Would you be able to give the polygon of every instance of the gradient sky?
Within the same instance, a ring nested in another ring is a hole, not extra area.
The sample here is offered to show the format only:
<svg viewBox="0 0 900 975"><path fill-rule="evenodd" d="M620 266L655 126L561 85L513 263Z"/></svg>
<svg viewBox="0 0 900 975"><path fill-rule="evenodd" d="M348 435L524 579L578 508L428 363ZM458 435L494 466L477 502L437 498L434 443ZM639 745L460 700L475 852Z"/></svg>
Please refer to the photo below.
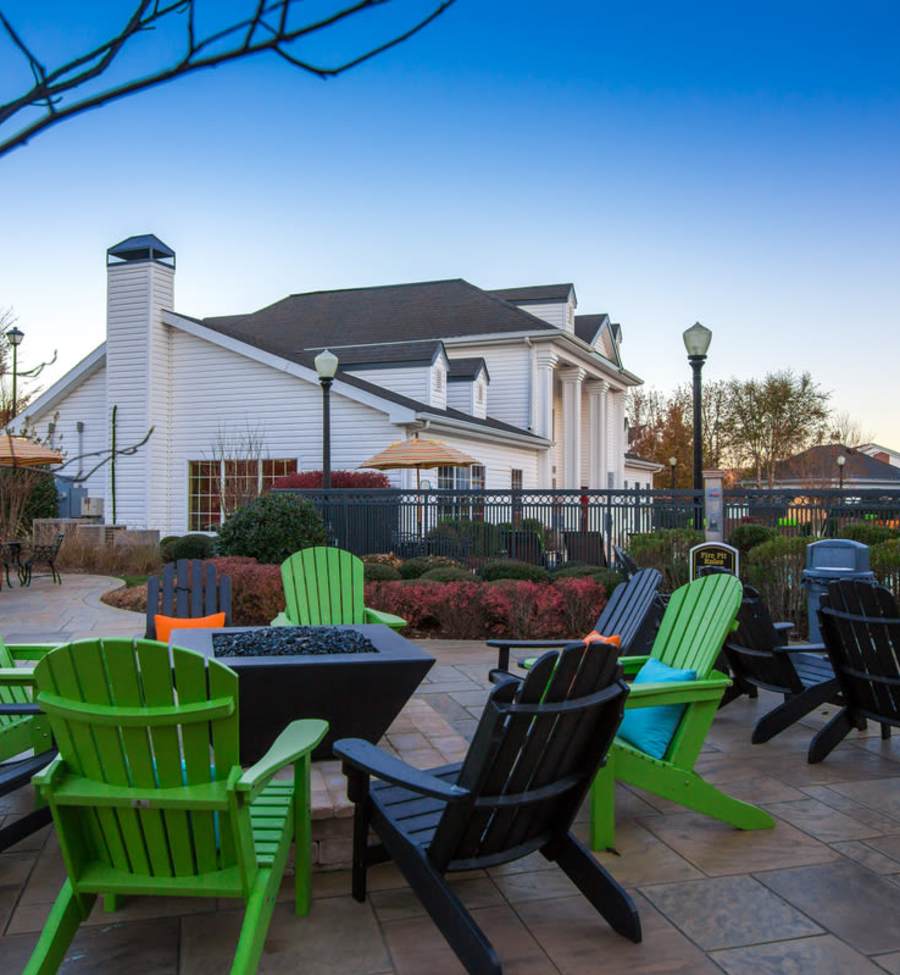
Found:
<svg viewBox="0 0 900 975"><path fill-rule="evenodd" d="M27 338L20 351L24 364L59 348L59 374L104 338L105 248L130 234L154 232L177 251L176 307L197 316L247 312L292 292L461 276L485 288L572 280L583 312L605 311L623 324L625 363L651 385L669 387L689 376L679 333L698 318L714 330L707 375L752 377L783 366L809 370L881 442L900 449L900 413L895 392L900 340L900 4L889 2L566 3L461 0L415 40L339 79L323 83L266 56L179 81L61 124L0 161L0 307L13 304ZM102 35L126 3L0 2L0 7L50 64ZM27 76L10 48L0 41L0 101L17 92ZM390 25L375 17L328 43L338 53ZM132 63L150 65L162 35L148 39ZM428 4L395 0L393 16L412 17ZM78 7L93 10L90 24L76 21Z"/></svg>

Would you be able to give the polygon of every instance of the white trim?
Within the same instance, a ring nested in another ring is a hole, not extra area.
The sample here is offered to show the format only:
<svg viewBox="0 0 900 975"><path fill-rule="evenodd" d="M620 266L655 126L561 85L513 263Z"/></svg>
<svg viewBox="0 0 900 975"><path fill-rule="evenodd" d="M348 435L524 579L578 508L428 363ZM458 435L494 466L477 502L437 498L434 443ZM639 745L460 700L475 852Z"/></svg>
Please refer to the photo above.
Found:
<svg viewBox="0 0 900 975"><path fill-rule="evenodd" d="M423 410L416 416L426 422L429 430L445 430L449 433L456 433L463 432L472 439L488 441L489 442L506 441L527 447L536 450L545 450L550 446L550 442L542 438L526 434L518 434L503 430L449 417L436 415Z"/></svg>
<svg viewBox="0 0 900 975"><path fill-rule="evenodd" d="M270 353L206 327L171 311L165 311L162 317L165 324L175 327L196 337L260 363L316 385L319 381L315 370ZM415 411L336 379L332 388L333 392L346 398L363 404L386 414L392 423L401 424L412 422L416 415Z"/></svg>
<svg viewBox="0 0 900 975"><path fill-rule="evenodd" d="M106 344L105 341L73 367L20 413L9 425L16 432L28 421L52 408L61 399L68 395L71 391L105 364Z"/></svg>
<svg viewBox="0 0 900 975"><path fill-rule="evenodd" d="M665 465L660 464L656 462L630 457L626 454L624 461L624 466L653 473L657 473L663 470Z"/></svg>

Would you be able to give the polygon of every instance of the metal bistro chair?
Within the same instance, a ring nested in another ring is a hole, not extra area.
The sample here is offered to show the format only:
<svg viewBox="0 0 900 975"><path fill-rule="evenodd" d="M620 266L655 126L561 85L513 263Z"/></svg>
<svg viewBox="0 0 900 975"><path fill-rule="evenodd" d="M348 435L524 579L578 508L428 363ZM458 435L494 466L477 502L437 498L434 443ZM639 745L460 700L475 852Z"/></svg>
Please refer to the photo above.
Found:
<svg viewBox="0 0 900 975"><path fill-rule="evenodd" d="M22 586L30 586L33 576L33 568L35 564L43 564L48 565L53 583L61 585L62 578L55 564L65 537L65 533L58 533L52 543L33 545L21 565L20 578Z"/></svg>

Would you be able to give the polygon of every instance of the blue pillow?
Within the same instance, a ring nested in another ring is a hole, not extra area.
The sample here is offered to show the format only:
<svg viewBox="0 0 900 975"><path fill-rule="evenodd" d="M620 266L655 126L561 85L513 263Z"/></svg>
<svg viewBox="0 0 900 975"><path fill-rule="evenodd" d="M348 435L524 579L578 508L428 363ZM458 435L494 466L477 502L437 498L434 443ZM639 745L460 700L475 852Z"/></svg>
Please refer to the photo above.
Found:
<svg viewBox="0 0 900 975"><path fill-rule="evenodd" d="M663 759L684 712L686 705L672 705L627 709L616 735L652 757ZM675 669L650 657L638 672L633 683L663 683L696 680L696 671Z"/></svg>

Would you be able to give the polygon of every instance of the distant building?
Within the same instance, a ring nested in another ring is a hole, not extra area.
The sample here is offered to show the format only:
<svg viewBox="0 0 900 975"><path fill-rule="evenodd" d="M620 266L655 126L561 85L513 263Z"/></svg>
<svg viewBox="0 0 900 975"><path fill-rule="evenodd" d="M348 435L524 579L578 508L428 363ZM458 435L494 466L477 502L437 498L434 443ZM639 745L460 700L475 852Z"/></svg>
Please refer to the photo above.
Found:
<svg viewBox="0 0 900 975"><path fill-rule="evenodd" d="M855 449L876 459L889 464L895 467L900 467L900 452L876 443L866 443L855 448Z"/></svg>
<svg viewBox="0 0 900 975"><path fill-rule="evenodd" d="M885 460L858 449L839 444L816 445L775 465L775 488L836 488L842 483L838 458L842 456L846 459L843 469L843 488L900 490L900 467L893 465ZM744 479L743 486L752 486L755 482Z"/></svg>

